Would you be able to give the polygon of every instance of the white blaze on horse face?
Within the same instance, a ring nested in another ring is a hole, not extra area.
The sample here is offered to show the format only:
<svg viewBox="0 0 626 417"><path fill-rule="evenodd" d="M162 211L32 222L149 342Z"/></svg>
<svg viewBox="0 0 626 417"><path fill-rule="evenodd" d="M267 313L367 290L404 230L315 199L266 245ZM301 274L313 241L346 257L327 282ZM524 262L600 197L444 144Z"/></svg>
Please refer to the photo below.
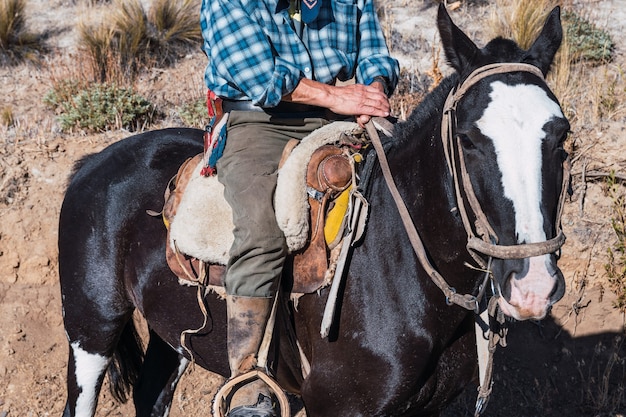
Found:
<svg viewBox="0 0 626 417"><path fill-rule="evenodd" d="M540 242L546 240L541 210L542 186L542 144L546 134L542 127L551 119L564 117L558 104L549 98L545 91L538 86L525 84L512 86L496 81L491 84L490 102L482 116L476 123L481 132L493 141L499 167L502 174L502 183L505 196L512 202L515 213L515 227L518 243Z"/></svg>
<svg viewBox="0 0 626 417"><path fill-rule="evenodd" d="M89 353L81 348L79 342L73 342L71 346L75 360L75 373L77 384L81 391L77 399L75 417L89 417L94 415L98 391L98 382L109 363L109 358L96 354Z"/></svg>
<svg viewBox="0 0 626 417"><path fill-rule="evenodd" d="M505 195L512 203L515 215L515 230L518 243L529 243L545 241L544 220L541 210L542 198L542 143L547 135L543 128L547 122L555 118L563 118L559 104L549 98L545 91L538 86L526 84L511 86L496 80L491 85L492 91L490 95L491 101L476 124L483 134L493 141L499 168L502 174L502 183ZM502 297L499 302L505 313L517 319L539 319L544 317L550 305L550 295L554 287L556 280L547 266L549 259L548 255L531 258L528 273L519 280L511 277L511 296L508 302Z"/></svg>

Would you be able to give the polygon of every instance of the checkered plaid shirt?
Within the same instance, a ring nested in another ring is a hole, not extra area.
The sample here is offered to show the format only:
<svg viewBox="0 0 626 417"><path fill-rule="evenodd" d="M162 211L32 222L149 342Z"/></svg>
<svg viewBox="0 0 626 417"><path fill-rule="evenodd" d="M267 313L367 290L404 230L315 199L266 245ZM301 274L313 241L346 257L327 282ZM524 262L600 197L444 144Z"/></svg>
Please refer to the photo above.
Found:
<svg viewBox="0 0 626 417"><path fill-rule="evenodd" d="M270 107L278 104L282 97L295 89L300 79L307 78L329 84L336 79L343 81L356 77L357 83L370 84L376 76L384 76L392 92L397 83L399 68L398 62L389 55L372 0L324 0L317 19L308 25L304 25L301 37L296 32L289 10L289 0L203 0L200 19L204 42L203 47L209 59L205 74L205 80L207 87L221 97L239 100L250 100L259 106Z"/></svg>

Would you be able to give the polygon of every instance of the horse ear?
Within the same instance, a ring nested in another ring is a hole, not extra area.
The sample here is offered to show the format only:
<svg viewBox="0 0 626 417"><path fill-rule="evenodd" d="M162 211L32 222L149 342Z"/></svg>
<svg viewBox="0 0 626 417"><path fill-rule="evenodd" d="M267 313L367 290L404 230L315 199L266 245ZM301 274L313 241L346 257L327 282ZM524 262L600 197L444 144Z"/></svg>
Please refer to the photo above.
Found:
<svg viewBox="0 0 626 417"><path fill-rule="evenodd" d="M554 57L560 46L563 37L563 33L560 18L560 7L556 6L551 12L548 17L541 32L527 52L524 62L532 64L538 67L543 72L544 76L547 75Z"/></svg>
<svg viewBox="0 0 626 417"><path fill-rule="evenodd" d="M453 23L448 13L444 4L440 3L438 10L437 23L445 54L448 62L458 73L462 73L471 63L479 51L478 47Z"/></svg>

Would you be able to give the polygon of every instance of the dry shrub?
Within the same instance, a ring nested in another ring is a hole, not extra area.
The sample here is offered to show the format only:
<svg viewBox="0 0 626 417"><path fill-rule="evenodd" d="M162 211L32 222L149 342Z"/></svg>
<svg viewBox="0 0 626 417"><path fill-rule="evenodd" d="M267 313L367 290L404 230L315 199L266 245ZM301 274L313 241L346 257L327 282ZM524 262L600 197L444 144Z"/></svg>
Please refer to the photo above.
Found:
<svg viewBox="0 0 626 417"><path fill-rule="evenodd" d="M13 65L25 61L37 62L41 53L46 52L45 42L45 35L34 33L28 30L25 16L26 0L0 0L0 65Z"/></svg>
<svg viewBox="0 0 626 417"><path fill-rule="evenodd" d="M400 72L398 84L394 93L390 99L392 114L400 120L406 120L414 108L421 102L425 95L425 90L421 88L421 84L418 73L407 69L403 67Z"/></svg>
<svg viewBox="0 0 626 417"><path fill-rule="evenodd" d="M150 102L136 93L133 89L120 87L112 84L94 84L73 94L69 101L61 101L55 96L53 91L46 96L46 102L59 110L58 120L63 131L71 132L76 130L90 132L102 132L108 130L126 129L132 131L138 131L143 130L155 120L156 110ZM72 89L71 85L68 90Z"/></svg>
<svg viewBox="0 0 626 417"><path fill-rule="evenodd" d="M193 0L155 0L150 10L146 11L140 0L115 0L104 14L108 17L96 24L83 20L79 25L79 44L91 57L90 61L96 68L97 82L117 81L121 78L133 80L141 70L154 66L164 66L171 65L191 50L200 49L201 39L197 6Z"/></svg>

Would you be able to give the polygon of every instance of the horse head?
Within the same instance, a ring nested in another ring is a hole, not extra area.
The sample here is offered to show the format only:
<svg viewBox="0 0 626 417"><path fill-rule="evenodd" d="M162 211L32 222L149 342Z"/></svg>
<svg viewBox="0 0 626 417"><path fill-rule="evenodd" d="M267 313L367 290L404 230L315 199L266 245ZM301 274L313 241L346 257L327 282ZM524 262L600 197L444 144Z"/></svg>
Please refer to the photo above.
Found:
<svg viewBox="0 0 626 417"><path fill-rule="evenodd" d="M556 253L564 240L560 227L560 215L568 177L565 167L567 155L562 146L571 128L556 98L544 80L562 40L562 31L558 7L551 12L540 34L528 50L522 50L513 41L497 38L480 50L452 21L443 6L439 8L438 25L447 60L456 71L460 80L459 85L450 95L446 104L442 131L447 137L447 157L451 172L456 179L457 204L469 237L468 249L490 259L489 263L501 309L506 315L519 320L544 318L550 307L564 295L564 278L557 265ZM445 117L453 118L447 123Z"/></svg>

